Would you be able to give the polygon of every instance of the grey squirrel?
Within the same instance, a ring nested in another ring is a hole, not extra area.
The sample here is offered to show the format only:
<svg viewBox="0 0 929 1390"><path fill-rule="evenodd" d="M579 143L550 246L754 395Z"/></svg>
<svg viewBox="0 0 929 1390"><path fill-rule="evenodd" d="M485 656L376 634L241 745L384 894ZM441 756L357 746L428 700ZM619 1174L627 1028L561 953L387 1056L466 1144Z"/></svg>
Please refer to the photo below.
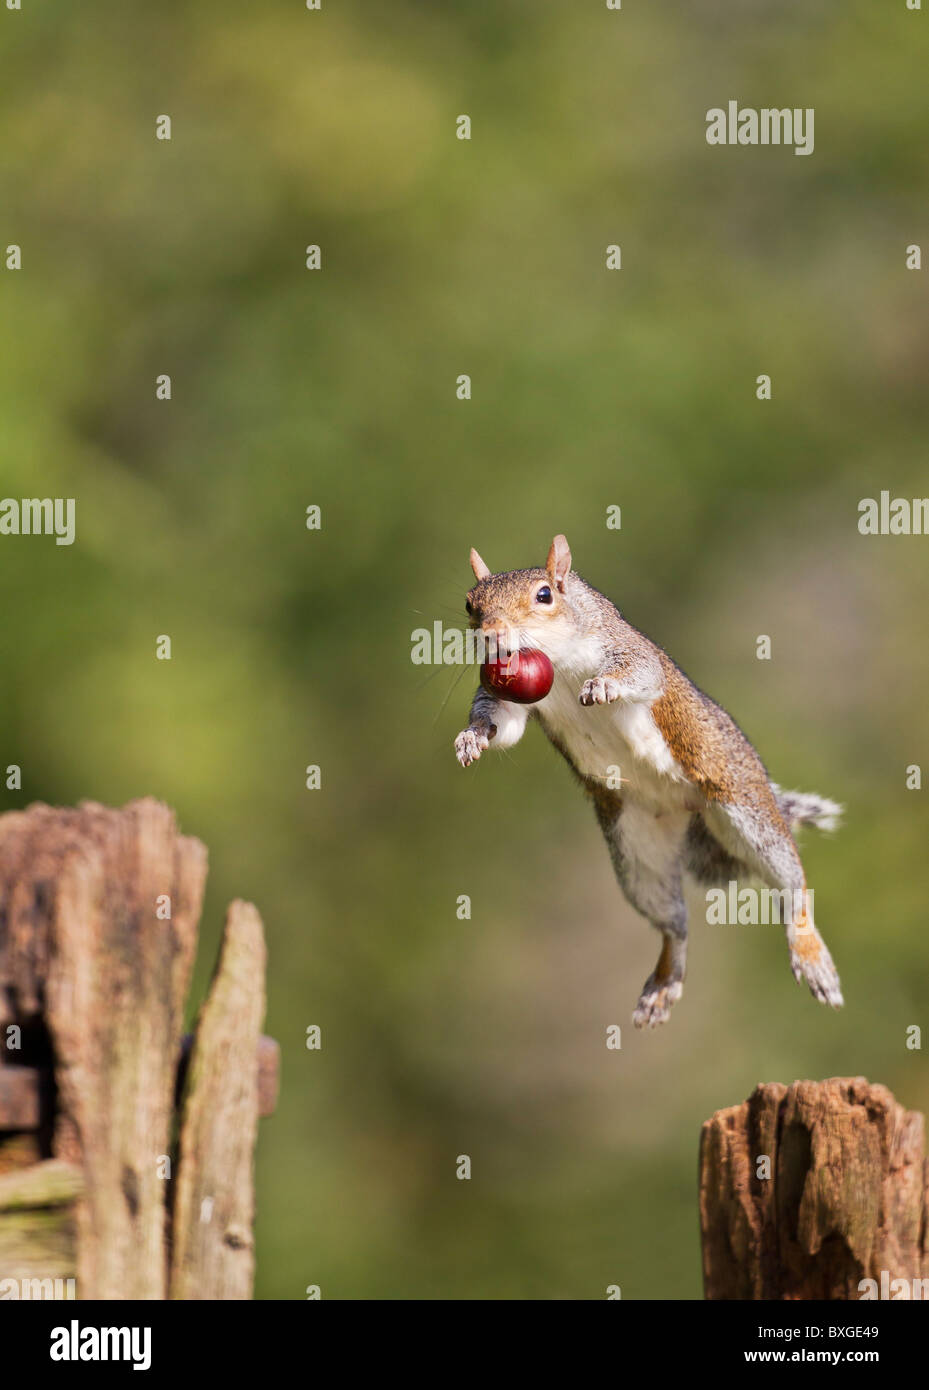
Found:
<svg viewBox="0 0 929 1390"><path fill-rule="evenodd" d="M687 920L682 888L685 870L700 884L715 885L757 876L790 904L785 923L791 966L797 982L805 980L815 998L838 1008L843 1003L837 971L813 920L804 872L790 827L805 823L832 829L842 808L815 794L784 792L770 780L759 755L726 711L697 688L662 649L624 620L615 606L571 569L571 553L563 534L553 541L544 567L493 574L474 549L469 555L476 582L466 597L470 626L493 638L502 654L534 647L548 655L556 672L550 693L533 705L506 702L479 686L473 701L467 728L454 740L458 763L467 768L488 748L512 748L534 718L571 767L591 799L621 887L630 903L662 934L659 962L643 987L633 1018L637 1027L655 1026L667 1020L672 1005L681 997L686 964ZM621 786L611 786L607 769L620 767Z"/></svg>

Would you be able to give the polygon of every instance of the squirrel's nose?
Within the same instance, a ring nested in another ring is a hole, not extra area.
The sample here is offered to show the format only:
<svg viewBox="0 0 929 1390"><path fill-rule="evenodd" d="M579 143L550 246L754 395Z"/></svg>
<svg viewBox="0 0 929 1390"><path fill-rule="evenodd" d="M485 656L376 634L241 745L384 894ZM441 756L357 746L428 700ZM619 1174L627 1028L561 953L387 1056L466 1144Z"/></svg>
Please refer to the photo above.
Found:
<svg viewBox="0 0 929 1390"><path fill-rule="evenodd" d="M515 632L505 621L496 619L485 619L481 625L481 629L486 638L490 639L495 645L498 653L504 654L515 649L517 642Z"/></svg>

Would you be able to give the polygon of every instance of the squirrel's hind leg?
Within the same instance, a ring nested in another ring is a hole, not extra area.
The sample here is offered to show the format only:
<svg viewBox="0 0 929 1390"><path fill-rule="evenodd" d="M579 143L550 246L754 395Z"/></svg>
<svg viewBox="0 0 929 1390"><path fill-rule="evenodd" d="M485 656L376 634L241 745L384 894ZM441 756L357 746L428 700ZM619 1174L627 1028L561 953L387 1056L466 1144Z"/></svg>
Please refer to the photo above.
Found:
<svg viewBox="0 0 929 1390"><path fill-rule="evenodd" d="M668 1020L672 1005L681 998L686 965L686 950L687 944L686 928L683 934L677 934L673 931L664 931L662 949L655 969L646 981L633 1014L633 1021L636 1028L655 1027Z"/></svg>
<svg viewBox="0 0 929 1390"><path fill-rule="evenodd" d="M733 803L715 803L707 813L713 833L759 877L780 894L792 972L798 983L806 982L815 999L837 1008L843 1005L839 976L828 949L813 922L812 893L807 888L804 871L794 840L772 797L770 806L751 806Z"/></svg>
<svg viewBox="0 0 929 1390"><path fill-rule="evenodd" d="M796 919L787 926L787 935L792 973L798 983L806 982L813 996L819 1001L838 1009L843 1003L840 980L829 951L823 939L814 925L806 891L803 892L803 905Z"/></svg>
<svg viewBox="0 0 929 1390"><path fill-rule="evenodd" d="M751 876L752 870L735 854L729 851L710 830L702 814L694 813L689 824L685 849L687 870L699 884L716 887Z"/></svg>
<svg viewBox="0 0 929 1390"><path fill-rule="evenodd" d="M654 1027L668 1020L672 1006L682 995L686 964L687 918L682 885L682 872L689 815L675 812L658 815L627 800L614 818L600 814L600 821L609 845L617 877L627 899L662 935L662 948L655 968L643 987L633 1018L636 1027Z"/></svg>

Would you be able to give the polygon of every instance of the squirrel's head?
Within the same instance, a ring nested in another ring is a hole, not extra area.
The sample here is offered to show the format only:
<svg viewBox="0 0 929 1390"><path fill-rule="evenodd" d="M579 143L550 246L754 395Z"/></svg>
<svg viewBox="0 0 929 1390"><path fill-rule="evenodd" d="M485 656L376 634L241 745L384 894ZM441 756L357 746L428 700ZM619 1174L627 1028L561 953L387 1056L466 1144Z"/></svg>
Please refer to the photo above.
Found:
<svg viewBox="0 0 929 1390"><path fill-rule="evenodd" d="M470 625L496 640L498 651L504 652L533 647L547 653L554 659L561 642L575 631L574 619L565 592L571 569L571 555L565 535L558 535L553 540L545 567L493 574L475 549L471 548L470 561L477 582L467 593L466 608Z"/></svg>

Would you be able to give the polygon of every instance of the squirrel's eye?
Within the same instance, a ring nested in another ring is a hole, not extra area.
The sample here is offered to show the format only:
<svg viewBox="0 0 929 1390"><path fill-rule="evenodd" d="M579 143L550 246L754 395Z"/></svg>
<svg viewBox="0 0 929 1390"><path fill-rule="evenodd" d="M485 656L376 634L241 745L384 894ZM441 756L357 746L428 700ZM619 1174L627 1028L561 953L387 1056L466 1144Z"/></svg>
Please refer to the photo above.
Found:
<svg viewBox="0 0 929 1390"><path fill-rule="evenodd" d="M466 612L469 616L473 613L473 609L471 604L469 600L467 600L465 606Z"/></svg>
<svg viewBox="0 0 929 1390"><path fill-rule="evenodd" d="M548 604L552 603L552 594L551 589L547 586L543 586L536 592L536 601L542 603Z"/></svg>

